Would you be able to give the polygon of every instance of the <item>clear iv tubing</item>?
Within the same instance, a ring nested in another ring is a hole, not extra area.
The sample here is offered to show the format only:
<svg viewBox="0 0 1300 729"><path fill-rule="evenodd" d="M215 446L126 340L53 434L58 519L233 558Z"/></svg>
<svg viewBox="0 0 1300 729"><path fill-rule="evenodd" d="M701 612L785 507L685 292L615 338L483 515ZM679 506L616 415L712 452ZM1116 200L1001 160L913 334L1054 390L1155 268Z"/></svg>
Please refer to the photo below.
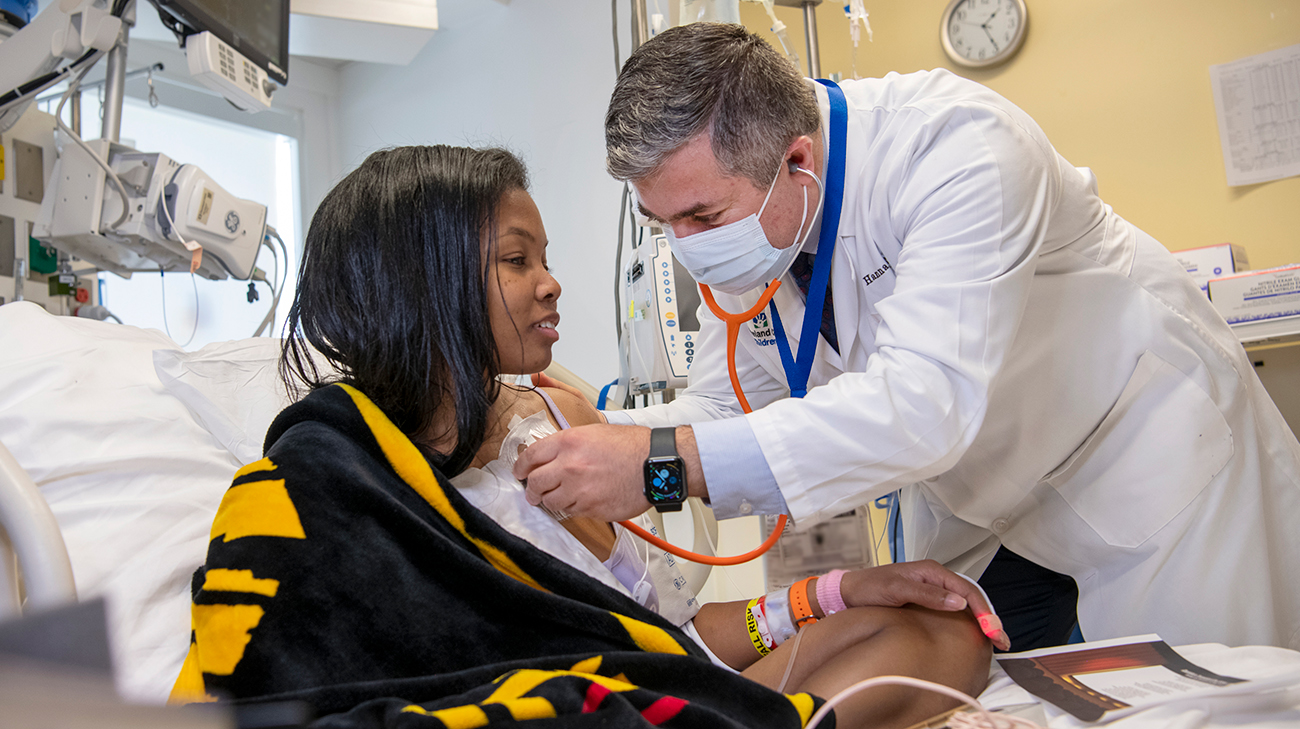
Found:
<svg viewBox="0 0 1300 729"><path fill-rule="evenodd" d="M771 282L750 310L737 314L726 312L717 304L709 286L703 284L699 285L704 300L712 313L726 324L727 338L727 356L729 375L736 396L744 412L749 413L753 411L743 392L735 365L736 345L740 328L744 323L755 317L766 307L781 284L779 279ZM693 562L718 566L729 566L748 562L761 556L772 548L781 536L789 517L783 513L769 537L758 547L750 552L730 557L722 557L698 554L672 544L653 535L630 521L618 522L624 527L642 539L676 556Z"/></svg>
<svg viewBox="0 0 1300 729"><path fill-rule="evenodd" d="M841 703L852 695L868 688L888 685L913 687L931 691L948 696L975 708L975 712L971 714L952 714L946 726L958 729L1042 729L1037 723L1017 717L992 714L975 698L955 689L929 681L903 676L887 675L861 681L849 687L827 700L809 720L805 727L814 729Z"/></svg>

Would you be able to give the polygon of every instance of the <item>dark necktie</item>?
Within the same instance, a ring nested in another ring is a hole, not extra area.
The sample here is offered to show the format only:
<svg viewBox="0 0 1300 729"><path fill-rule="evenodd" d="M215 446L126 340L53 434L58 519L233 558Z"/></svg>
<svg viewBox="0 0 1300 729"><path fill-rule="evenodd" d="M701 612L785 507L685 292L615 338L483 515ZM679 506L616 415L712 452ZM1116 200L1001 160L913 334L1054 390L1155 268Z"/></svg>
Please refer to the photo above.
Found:
<svg viewBox="0 0 1300 729"><path fill-rule="evenodd" d="M800 252L791 266L790 271L806 300L810 284L815 259L815 255L805 252ZM839 353L836 329L835 325L831 286L828 280L820 330L821 334L835 351Z"/></svg>

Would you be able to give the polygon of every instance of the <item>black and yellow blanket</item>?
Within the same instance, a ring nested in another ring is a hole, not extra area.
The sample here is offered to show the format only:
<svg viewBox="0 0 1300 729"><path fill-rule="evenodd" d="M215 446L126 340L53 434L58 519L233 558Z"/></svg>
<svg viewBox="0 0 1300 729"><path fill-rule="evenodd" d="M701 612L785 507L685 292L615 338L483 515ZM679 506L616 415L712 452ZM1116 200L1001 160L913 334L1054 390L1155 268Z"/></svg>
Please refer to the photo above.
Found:
<svg viewBox="0 0 1300 729"><path fill-rule="evenodd" d="M311 703L327 727L481 727L532 721L544 726L799 727L821 702L806 694L785 696L712 665L689 637L651 611L507 532L468 504L376 406L355 389L340 385L317 390L279 415L267 435L267 457L238 471L214 520L206 564L194 576L191 648L173 692L173 702L219 697L242 702L296 699Z"/></svg>

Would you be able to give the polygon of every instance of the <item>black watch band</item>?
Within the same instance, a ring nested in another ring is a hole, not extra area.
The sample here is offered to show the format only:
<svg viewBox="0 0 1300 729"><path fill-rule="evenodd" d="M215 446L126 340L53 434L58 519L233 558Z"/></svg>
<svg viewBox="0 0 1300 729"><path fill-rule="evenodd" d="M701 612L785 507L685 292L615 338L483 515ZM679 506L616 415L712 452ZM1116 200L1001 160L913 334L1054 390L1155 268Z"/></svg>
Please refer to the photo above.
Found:
<svg viewBox="0 0 1300 729"><path fill-rule="evenodd" d="M678 456L675 439L676 429L670 427L652 428L649 454L651 458L674 457Z"/></svg>
<svg viewBox="0 0 1300 729"><path fill-rule="evenodd" d="M676 428L652 428L649 457L645 460L645 479L644 494L648 502L660 512L681 510L687 494L685 466L676 449Z"/></svg>

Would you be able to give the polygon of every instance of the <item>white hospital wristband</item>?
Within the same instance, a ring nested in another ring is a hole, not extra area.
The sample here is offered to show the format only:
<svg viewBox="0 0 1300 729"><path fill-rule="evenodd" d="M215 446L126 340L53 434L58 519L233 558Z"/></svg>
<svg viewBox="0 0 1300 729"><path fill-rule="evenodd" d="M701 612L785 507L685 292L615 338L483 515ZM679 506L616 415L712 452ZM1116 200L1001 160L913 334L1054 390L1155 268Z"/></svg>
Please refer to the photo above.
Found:
<svg viewBox="0 0 1300 729"><path fill-rule="evenodd" d="M788 639L794 637L797 633L790 610L789 588L768 593L765 598L767 624L775 645L779 645Z"/></svg>

